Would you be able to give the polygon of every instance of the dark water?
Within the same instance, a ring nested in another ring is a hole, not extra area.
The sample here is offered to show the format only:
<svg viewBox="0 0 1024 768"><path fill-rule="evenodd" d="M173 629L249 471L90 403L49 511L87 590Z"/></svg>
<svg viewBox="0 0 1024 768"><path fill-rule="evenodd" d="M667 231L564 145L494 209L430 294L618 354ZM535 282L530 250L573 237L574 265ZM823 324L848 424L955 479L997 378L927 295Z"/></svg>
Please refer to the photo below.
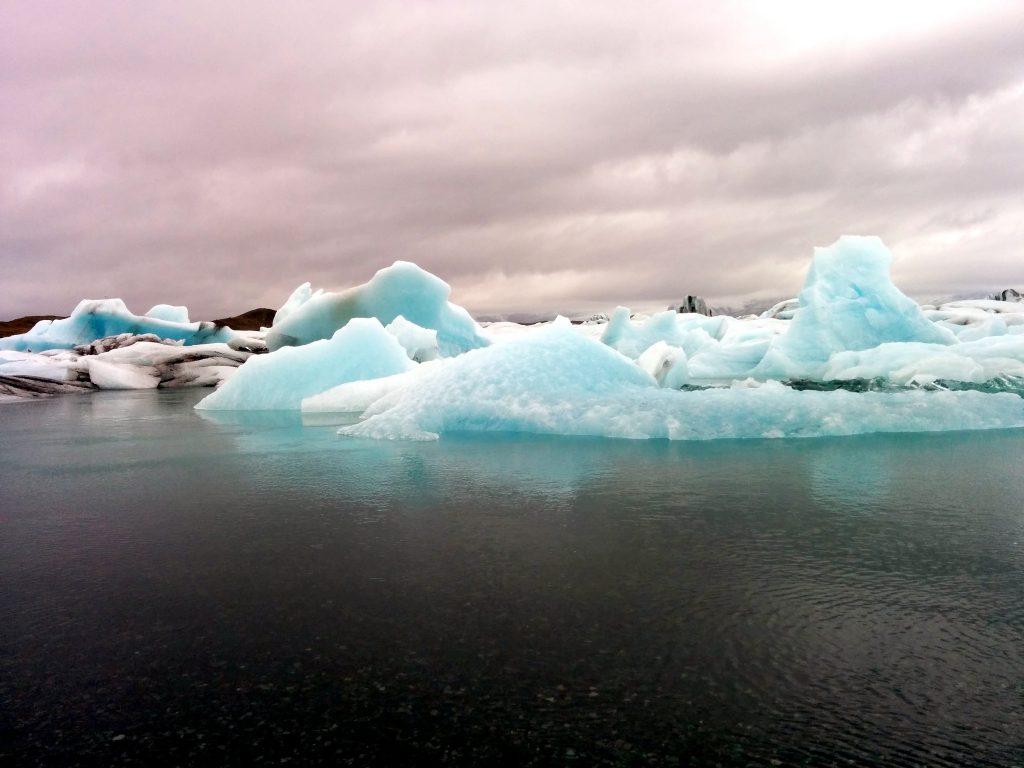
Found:
<svg viewBox="0 0 1024 768"><path fill-rule="evenodd" d="M1024 765L1024 432L1002 432L688 444L525 437L458 437L435 443L377 443L338 438L330 426L302 426L289 417L213 422L190 410L198 394L144 392L70 397L0 408L0 762L18 765L423 765Z"/></svg>

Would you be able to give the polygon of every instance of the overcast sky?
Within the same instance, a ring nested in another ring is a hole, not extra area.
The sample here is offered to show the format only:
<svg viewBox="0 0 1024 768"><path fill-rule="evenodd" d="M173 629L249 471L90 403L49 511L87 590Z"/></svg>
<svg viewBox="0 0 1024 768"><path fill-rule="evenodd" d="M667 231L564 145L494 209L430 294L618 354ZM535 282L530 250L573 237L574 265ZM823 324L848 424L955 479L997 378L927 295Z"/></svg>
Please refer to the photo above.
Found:
<svg viewBox="0 0 1024 768"><path fill-rule="evenodd" d="M794 295L814 248L844 233L880 235L895 253L895 281L918 299L1024 285L1024 3L798 2L412 2L61 2L0 2L0 316L69 311L80 298L122 297L138 313L157 302L189 305L194 317L215 317L262 305L277 307L300 281L335 289L362 282L395 259L413 260L453 284L454 299L479 314L666 303L690 292L722 305Z"/></svg>

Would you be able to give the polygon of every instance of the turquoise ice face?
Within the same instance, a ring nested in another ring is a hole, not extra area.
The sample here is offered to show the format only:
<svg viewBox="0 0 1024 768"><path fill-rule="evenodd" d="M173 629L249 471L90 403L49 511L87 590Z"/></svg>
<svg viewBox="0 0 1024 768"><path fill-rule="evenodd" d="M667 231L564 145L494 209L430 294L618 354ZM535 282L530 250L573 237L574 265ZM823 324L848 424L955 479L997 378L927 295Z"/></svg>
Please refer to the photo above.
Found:
<svg viewBox="0 0 1024 768"><path fill-rule="evenodd" d="M352 320L329 339L316 341L299 347L285 347L268 354L249 358L228 381L198 404L196 408L214 410L299 410L302 399L343 383L363 379L371 379L400 373L416 366L400 343L374 318Z"/></svg>
<svg viewBox="0 0 1024 768"><path fill-rule="evenodd" d="M377 272L369 282L340 293L312 292L308 283L298 287L281 308L267 337L268 347L272 350L287 346L296 346L327 338L353 318L374 317L386 326L400 316L419 326L436 331L441 355L450 356L487 345L488 341L465 309L448 301L451 289L447 283L412 263L397 261L392 266Z"/></svg>

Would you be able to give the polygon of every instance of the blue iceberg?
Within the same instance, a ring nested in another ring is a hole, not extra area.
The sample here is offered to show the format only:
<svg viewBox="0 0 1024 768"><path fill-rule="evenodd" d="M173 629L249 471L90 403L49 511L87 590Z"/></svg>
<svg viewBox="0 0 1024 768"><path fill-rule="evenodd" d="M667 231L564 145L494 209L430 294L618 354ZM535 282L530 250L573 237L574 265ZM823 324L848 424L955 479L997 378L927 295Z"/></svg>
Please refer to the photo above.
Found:
<svg viewBox="0 0 1024 768"><path fill-rule="evenodd" d="M756 371L757 378L766 379L820 379L831 356L839 352L868 350L884 344L910 342L943 345L956 344L956 334L928 319L916 302L906 296L892 283L890 272L892 255L878 237L843 236L830 247L817 249L795 312L787 332L775 338Z"/></svg>
<svg viewBox="0 0 1024 768"><path fill-rule="evenodd" d="M657 378L614 350L573 330L565 321L527 336L466 354L425 371L394 377L377 385L335 388L330 399L365 409L361 422L339 429L341 435L381 439L434 439L449 432L500 431L647 439L700 440L704 439L798 437L886 432L974 429L1024 426L1024 399L1014 395L971 392L901 392L797 391L778 382L759 383L751 381L716 389L682 391L660 387ZM666 344L659 352L657 365L669 373L682 358ZM325 403L322 397L309 408L323 411Z"/></svg>
<svg viewBox="0 0 1024 768"><path fill-rule="evenodd" d="M383 324L390 324L400 315L407 321L423 328L436 331L440 355L451 356L487 345L488 341L466 309L448 301L451 290L447 283L412 263L397 260L391 267L378 271L369 282L340 293L312 291L308 283L298 287L278 312L266 340L269 349L274 350L287 346L298 346L330 337L353 318L376 318Z"/></svg>
<svg viewBox="0 0 1024 768"><path fill-rule="evenodd" d="M416 365L398 341L375 318L363 319L352 320L328 339L316 341L300 347L286 347L268 354L250 357L235 373L216 390L197 404L195 408L209 410L298 410L303 399L346 382L388 376L408 370Z"/></svg>
<svg viewBox="0 0 1024 768"><path fill-rule="evenodd" d="M184 307L172 308L162 304L153 308L159 316L139 316L130 312L123 301L117 298L101 300L82 300L68 318L56 320L42 320L26 333L0 339L0 349L38 352L55 349L68 349L100 339L127 333L133 335L154 334L160 338L178 341L191 345L230 341L235 335L231 329L208 322L181 322L167 317L182 317L182 309L187 320L187 311Z"/></svg>

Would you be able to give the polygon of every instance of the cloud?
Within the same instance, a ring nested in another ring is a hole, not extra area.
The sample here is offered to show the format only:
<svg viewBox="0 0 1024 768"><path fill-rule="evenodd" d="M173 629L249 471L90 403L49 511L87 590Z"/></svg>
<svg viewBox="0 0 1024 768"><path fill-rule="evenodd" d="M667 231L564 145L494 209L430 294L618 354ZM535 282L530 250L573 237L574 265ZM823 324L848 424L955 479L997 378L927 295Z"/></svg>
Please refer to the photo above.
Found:
<svg viewBox="0 0 1024 768"><path fill-rule="evenodd" d="M904 289L923 298L1024 283L1019 246L1023 236L1024 10L1011 4L891 4L745 3L645 4L634 9L612 2L447 3L157 3L153 4L24 2L5 5L0 43L0 316L69 310L79 298L119 295L140 310L157 302L188 303L194 316L219 316L259 305L276 306L303 280L334 289L360 282L395 259L413 259L453 283L456 298L485 313L666 302L692 292L729 304L792 295L798 288L812 248L845 233L879 233L896 253L895 275Z"/></svg>

